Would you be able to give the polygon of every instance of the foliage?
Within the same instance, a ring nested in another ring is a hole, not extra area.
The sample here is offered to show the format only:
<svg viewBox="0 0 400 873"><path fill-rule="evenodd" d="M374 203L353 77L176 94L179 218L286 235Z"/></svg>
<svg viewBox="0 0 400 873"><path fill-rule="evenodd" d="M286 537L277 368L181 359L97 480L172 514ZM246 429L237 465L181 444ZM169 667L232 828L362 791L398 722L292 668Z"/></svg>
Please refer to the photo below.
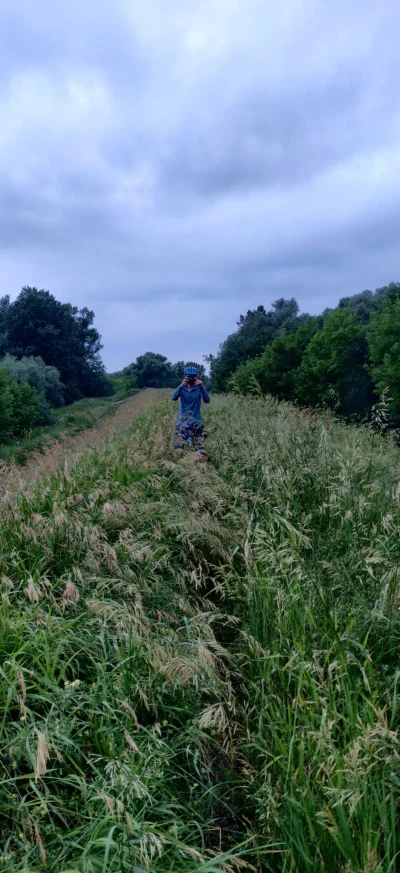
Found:
<svg viewBox="0 0 400 873"><path fill-rule="evenodd" d="M400 372L399 368L400 352L400 295L392 299L384 300L382 309L371 316L370 329L367 334L372 365L370 371L375 384L381 395L387 387L391 399L390 404L395 423L400 424Z"/></svg>
<svg viewBox="0 0 400 873"><path fill-rule="evenodd" d="M63 387L58 370L54 367L47 366L41 358L25 357L19 360L7 354L1 363L9 370L11 380L19 384L26 383L36 390L39 407L35 425L42 425L51 424L54 419L52 407L62 406L64 402Z"/></svg>
<svg viewBox="0 0 400 873"><path fill-rule="evenodd" d="M272 400L229 397L216 400L206 411L211 465L198 465L191 455L178 461L168 447L174 414L169 405L154 409L111 443L104 444L30 491L3 495L1 529L0 688L2 780L0 784L0 825L3 835L3 863L17 873L43 870L120 873L140 869L160 873L230 873L276 871L283 873L363 873L396 869L399 759L397 696L399 522L398 483L400 462L397 449L368 428L348 428L334 421L329 411L322 417Z"/></svg>
<svg viewBox="0 0 400 873"><path fill-rule="evenodd" d="M281 330L285 329L290 330L295 327L298 310L298 303L293 299L287 300L281 298L272 304L272 308L268 313L262 305L255 310L249 310L245 316L241 315L238 324L238 330L229 336L221 346L218 355L206 358L210 364L211 372L211 386L214 391L219 392L226 390L229 377L235 372L239 365L262 353L267 344L271 343Z"/></svg>
<svg viewBox="0 0 400 873"><path fill-rule="evenodd" d="M61 303L47 291L25 286L15 301L11 303L9 297L3 297L0 303L0 336L2 345L1 352L17 358L28 357L41 358L47 365L57 368L64 386L64 397L66 403L83 396L97 396L108 392L109 387L100 357L101 341L98 332L93 326L94 313L86 308L80 310L70 304Z"/></svg>
<svg viewBox="0 0 400 873"><path fill-rule="evenodd" d="M343 416L359 420L370 416L373 405L387 388L393 396L391 407L392 423L400 422L400 386L396 374L396 360L398 356L398 344L396 323L397 303L400 297L400 284L392 282L387 286L342 298L336 309L328 309L320 316L297 315L294 305L292 316L278 326L275 338L270 335L265 347L249 357L241 344L241 333L246 327L248 343L255 348L265 337L259 329L265 322L266 313L262 307L240 320L237 333L228 338L216 357L209 356L213 382L222 390L234 387L245 394L257 390L281 398L318 406L328 404L338 409ZM241 360L230 378L225 378L236 353ZM228 364L228 350L234 355Z"/></svg>
<svg viewBox="0 0 400 873"><path fill-rule="evenodd" d="M295 385L296 372L302 361L304 353L311 339L318 328L318 319L307 317L301 320L296 331L290 333L282 332L266 348L261 356L251 359L237 369L231 381L232 385L244 393L250 392L255 379L263 393L270 393L282 399L294 399L296 394Z"/></svg>
<svg viewBox="0 0 400 873"><path fill-rule="evenodd" d="M40 410L40 398L36 391L26 382L17 383L12 381L10 384L10 390L12 402L12 436L17 437L24 433L24 431L28 430L38 421Z"/></svg>
<svg viewBox="0 0 400 873"><path fill-rule="evenodd" d="M343 298L339 302L339 307L347 307L356 317L357 321L363 324L368 324L373 314L379 310L386 299L391 300L395 299L400 293L400 284L392 282L387 286L380 287L374 292L367 290L359 294Z"/></svg>
<svg viewBox="0 0 400 873"><path fill-rule="evenodd" d="M111 391L115 400L121 400L133 395L138 391L137 378L133 373L128 373L123 375L122 371L118 373L114 373L107 376L111 387Z"/></svg>
<svg viewBox="0 0 400 873"><path fill-rule="evenodd" d="M361 416L373 405L373 387L365 366L368 359L368 349L364 327L358 323L355 315L348 308L338 308L327 316L321 329L314 333L305 351L302 362L295 376L296 396L301 403L316 405L323 403L331 404L339 404L339 411L345 415L357 414Z"/></svg>
<svg viewBox="0 0 400 873"><path fill-rule="evenodd" d="M29 357L23 356L20 360L10 355L6 355L0 363L7 367L13 380L17 382L26 382L37 391L37 393L44 396L52 407L64 406L63 385L60 379L60 374L57 368L46 365L41 357Z"/></svg>
<svg viewBox="0 0 400 873"><path fill-rule="evenodd" d="M171 366L164 355L151 352L147 352L137 358L135 362L127 366L122 372L122 376L134 376L137 382L138 388L151 387L167 387L170 377L170 372Z"/></svg>
<svg viewBox="0 0 400 873"><path fill-rule="evenodd" d="M7 443L11 438L20 436L34 425L38 419L40 410L40 399L35 389L26 382L16 382L12 380L8 367L2 365L0 369L0 442Z"/></svg>

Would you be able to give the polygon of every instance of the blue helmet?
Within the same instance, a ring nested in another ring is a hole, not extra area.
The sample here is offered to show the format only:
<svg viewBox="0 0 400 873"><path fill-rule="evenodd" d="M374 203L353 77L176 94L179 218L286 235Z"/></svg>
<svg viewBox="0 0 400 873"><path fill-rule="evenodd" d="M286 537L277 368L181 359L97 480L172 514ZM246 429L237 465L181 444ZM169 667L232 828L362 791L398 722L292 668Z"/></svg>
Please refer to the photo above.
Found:
<svg viewBox="0 0 400 873"><path fill-rule="evenodd" d="M197 367L193 366L186 366L184 370L184 375L192 375L196 376L198 375L198 371Z"/></svg>

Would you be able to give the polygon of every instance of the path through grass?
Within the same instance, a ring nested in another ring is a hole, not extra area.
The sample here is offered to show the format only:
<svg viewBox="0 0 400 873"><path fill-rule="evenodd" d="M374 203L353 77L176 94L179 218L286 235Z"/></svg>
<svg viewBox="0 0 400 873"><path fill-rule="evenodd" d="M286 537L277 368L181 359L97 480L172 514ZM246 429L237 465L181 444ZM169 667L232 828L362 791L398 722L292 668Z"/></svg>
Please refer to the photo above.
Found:
<svg viewBox="0 0 400 873"><path fill-rule="evenodd" d="M74 465L15 496L3 495L1 541L0 670L1 744L0 823L3 847L0 870L105 873L140 870L162 873L250 870L361 873L396 871L398 847L396 830L400 776L398 717L400 459L396 448L365 430L356 429L264 399L215 399L207 413L209 466L174 457L170 448L171 412L168 402L147 411L125 431L81 456Z"/></svg>

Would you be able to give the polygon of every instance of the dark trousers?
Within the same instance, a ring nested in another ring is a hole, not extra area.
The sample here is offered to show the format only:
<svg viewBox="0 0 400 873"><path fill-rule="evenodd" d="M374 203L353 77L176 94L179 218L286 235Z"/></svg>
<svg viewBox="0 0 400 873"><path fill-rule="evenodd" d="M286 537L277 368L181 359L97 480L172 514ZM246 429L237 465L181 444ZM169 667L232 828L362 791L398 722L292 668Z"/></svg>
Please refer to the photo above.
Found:
<svg viewBox="0 0 400 873"><path fill-rule="evenodd" d="M183 449L185 446L192 447L198 451L204 451L203 440L203 426L193 419L180 418L177 422L174 435L175 441L174 445L175 449Z"/></svg>

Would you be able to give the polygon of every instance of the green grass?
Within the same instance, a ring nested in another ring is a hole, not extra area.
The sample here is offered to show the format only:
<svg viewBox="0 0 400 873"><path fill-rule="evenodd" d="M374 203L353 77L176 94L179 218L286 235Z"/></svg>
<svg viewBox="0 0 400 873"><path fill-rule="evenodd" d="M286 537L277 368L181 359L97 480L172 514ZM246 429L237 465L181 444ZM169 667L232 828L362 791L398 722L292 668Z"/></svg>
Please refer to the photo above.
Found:
<svg viewBox="0 0 400 873"><path fill-rule="evenodd" d="M364 428L354 428L268 399L215 398L206 414L210 465L192 463L193 455L177 459L170 449L171 411L168 402L152 409L114 442L87 452L74 466L31 491L3 499L1 535L0 682L0 827L2 832L0 870L105 873L144 870L153 873L237 873L242 870L326 873L387 873L398 870L398 818L400 751L398 740L400 455L394 445Z"/></svg>
<svg viewBox="0 0 400 873"><path fill-rule="evenodd" d="M11 444L0 446L0 459L8 463L14 461L19 464L23 464L31 452L42 449L51 442L58 441L66 436L73 436L92 426L115 409L115 403L127 399L121 392L110 397L96 398L84 398L72 404L53 410L54 423L48 426L36 427L21 438L13 440Z"/></svg>

